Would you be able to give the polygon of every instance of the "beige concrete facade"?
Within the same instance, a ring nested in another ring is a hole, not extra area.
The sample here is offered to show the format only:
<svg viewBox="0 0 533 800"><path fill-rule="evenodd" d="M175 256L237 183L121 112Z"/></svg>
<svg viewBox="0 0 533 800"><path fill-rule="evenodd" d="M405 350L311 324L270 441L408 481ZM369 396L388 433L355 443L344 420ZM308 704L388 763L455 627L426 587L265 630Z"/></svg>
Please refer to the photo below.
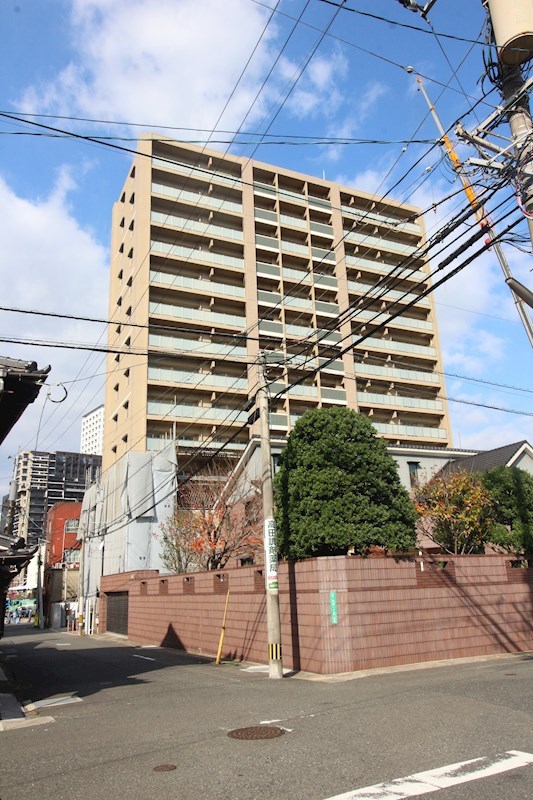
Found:
<svg viewBox="0 0 533 800"><path fill-rule="evenodd" d="M271 428L276 435L286 435L302 413L315 406L346 405L369 415L379 434L393 444L451 445L433 298L422 298L393 321L388 316L412 301L427 287L429 266L424 256L424 229L415 207L373 197L335 183L257 162L179 143L163 142L143 138L120 198L113 208L109 344L108 369L104 429L104 469L130 450L158 449L174 437L178 440L180 469L187 471L198 452L212 452L239 430L230 448L237 456L257 427L242 426L249 414L242 409L257 391L257 356L262 349L278 353L279 364L268 369L272 398ZM305 373L305 382L284 393L285 388ZM332 363L315 373L331 357Z"/></svg>

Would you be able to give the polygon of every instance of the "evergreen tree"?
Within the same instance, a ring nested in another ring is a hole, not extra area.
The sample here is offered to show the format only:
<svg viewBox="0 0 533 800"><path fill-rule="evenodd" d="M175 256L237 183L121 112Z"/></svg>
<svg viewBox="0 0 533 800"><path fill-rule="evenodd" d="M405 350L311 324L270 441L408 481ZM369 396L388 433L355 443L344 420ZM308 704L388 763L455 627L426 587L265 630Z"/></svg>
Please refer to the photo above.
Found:
<svg viewBox="0 0 533 800"><path fill-rule="evenodd" d="M498 467L487 471L480 476L481 480L493 499L493 514L494 524L490 533L490 541L512 551L523 553L529 559L533 559L533 476L518 467Z"/></svg>
<svg viewBox="0 0 533 800"><path fill-rule="evenodd" d="M347 553L348 549L363 555L372 544L403 552L415 544L415 512L407 492L401 485L395 461L387 454L385 441L379 438L367 417L345 408L328 408L309 411L299 419L289 436L287 445L280 458L280 467L275 479L278 529L281 555L291 559L299 559L318 555Z"/></svg>

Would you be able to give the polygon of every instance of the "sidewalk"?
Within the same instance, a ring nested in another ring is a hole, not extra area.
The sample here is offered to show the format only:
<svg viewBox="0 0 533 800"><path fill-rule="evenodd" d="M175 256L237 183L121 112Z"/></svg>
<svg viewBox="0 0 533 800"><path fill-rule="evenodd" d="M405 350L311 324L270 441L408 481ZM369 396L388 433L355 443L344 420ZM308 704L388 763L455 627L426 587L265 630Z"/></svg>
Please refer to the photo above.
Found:
<svg viewBox="0 0 533 800"><path fill-rule="evenodd" d="M0 732L41 724L53 721L51 717L39 717L33 713L26 713L16 696L16 684L9 663L16 658L16 647L12 641L12 635L27 630L27 625L21 626L6 626L4 639L0 640Z"/></svg>

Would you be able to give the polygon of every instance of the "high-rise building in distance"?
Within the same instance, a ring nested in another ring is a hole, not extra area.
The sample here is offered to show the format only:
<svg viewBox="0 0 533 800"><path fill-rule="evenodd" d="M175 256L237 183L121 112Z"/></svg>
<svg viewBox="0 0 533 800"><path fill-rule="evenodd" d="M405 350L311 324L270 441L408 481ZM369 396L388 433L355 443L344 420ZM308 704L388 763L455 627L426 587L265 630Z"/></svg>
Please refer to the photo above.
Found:
<svg viewBox="0 0 533 800"><path fill-rule="evenodd" d="M370 195L336 183L251 160L185 144L143 138L120 197L113 210L111 258L109 349L104 431L104 469L129 450L158 449L175 436L178 444L182 469L200 452L211 452L235 435L227 452L242 450L256 426L247 426L247 406L258 388L257 358L262 350L272 352L268 375L272 397L271 426L275 435L287 434L298 417L311 407L344 405L369 415L379 434L392 444L450 445L450 434L433 297L417 298L428 285L429 266L424 254L425 230L417 208ZM406 310L391 321L389 308ZM293 381L303 377L301 384L290 388Z"/></svg>
<svg viewBox="0 0 533 800"><path fill-rule="evenodd" d="M81 453L102 455L103 447L104 406L100 405L82 417L81 427L80 450Z"/></svg>
<svg viewBox="0 0 533 800"><path fill-rule="evenodd" d="M46 536L46 519L49 509L56 503L69 500L82 501L85 489L99 476L102 458L97 455L60 451L53 453L41 451L22 451L16 457L13 476L17 484L17 495L13 534L22 537L30 544L35 544Z"/></svg>

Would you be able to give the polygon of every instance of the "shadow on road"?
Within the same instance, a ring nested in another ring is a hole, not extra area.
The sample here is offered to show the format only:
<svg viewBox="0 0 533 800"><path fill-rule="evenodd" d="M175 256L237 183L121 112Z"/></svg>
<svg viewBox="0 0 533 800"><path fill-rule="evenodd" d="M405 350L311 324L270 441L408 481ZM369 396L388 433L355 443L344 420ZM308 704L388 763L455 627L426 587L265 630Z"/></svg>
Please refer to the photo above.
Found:
<svg viewBox="0 0 533 800"><path fill-rule="evenodd" d="M14 681L14 688L20 703L34 702L57 695L74 694L82 698L95 694L107 688L122 686L139 686L150 682L149 673L170 667L212 664L212 659L174 649L146 648L106 636L84 637L53 630L37 630L27 625L6 627L5 638L0 641L0 664Z"/></svg>

